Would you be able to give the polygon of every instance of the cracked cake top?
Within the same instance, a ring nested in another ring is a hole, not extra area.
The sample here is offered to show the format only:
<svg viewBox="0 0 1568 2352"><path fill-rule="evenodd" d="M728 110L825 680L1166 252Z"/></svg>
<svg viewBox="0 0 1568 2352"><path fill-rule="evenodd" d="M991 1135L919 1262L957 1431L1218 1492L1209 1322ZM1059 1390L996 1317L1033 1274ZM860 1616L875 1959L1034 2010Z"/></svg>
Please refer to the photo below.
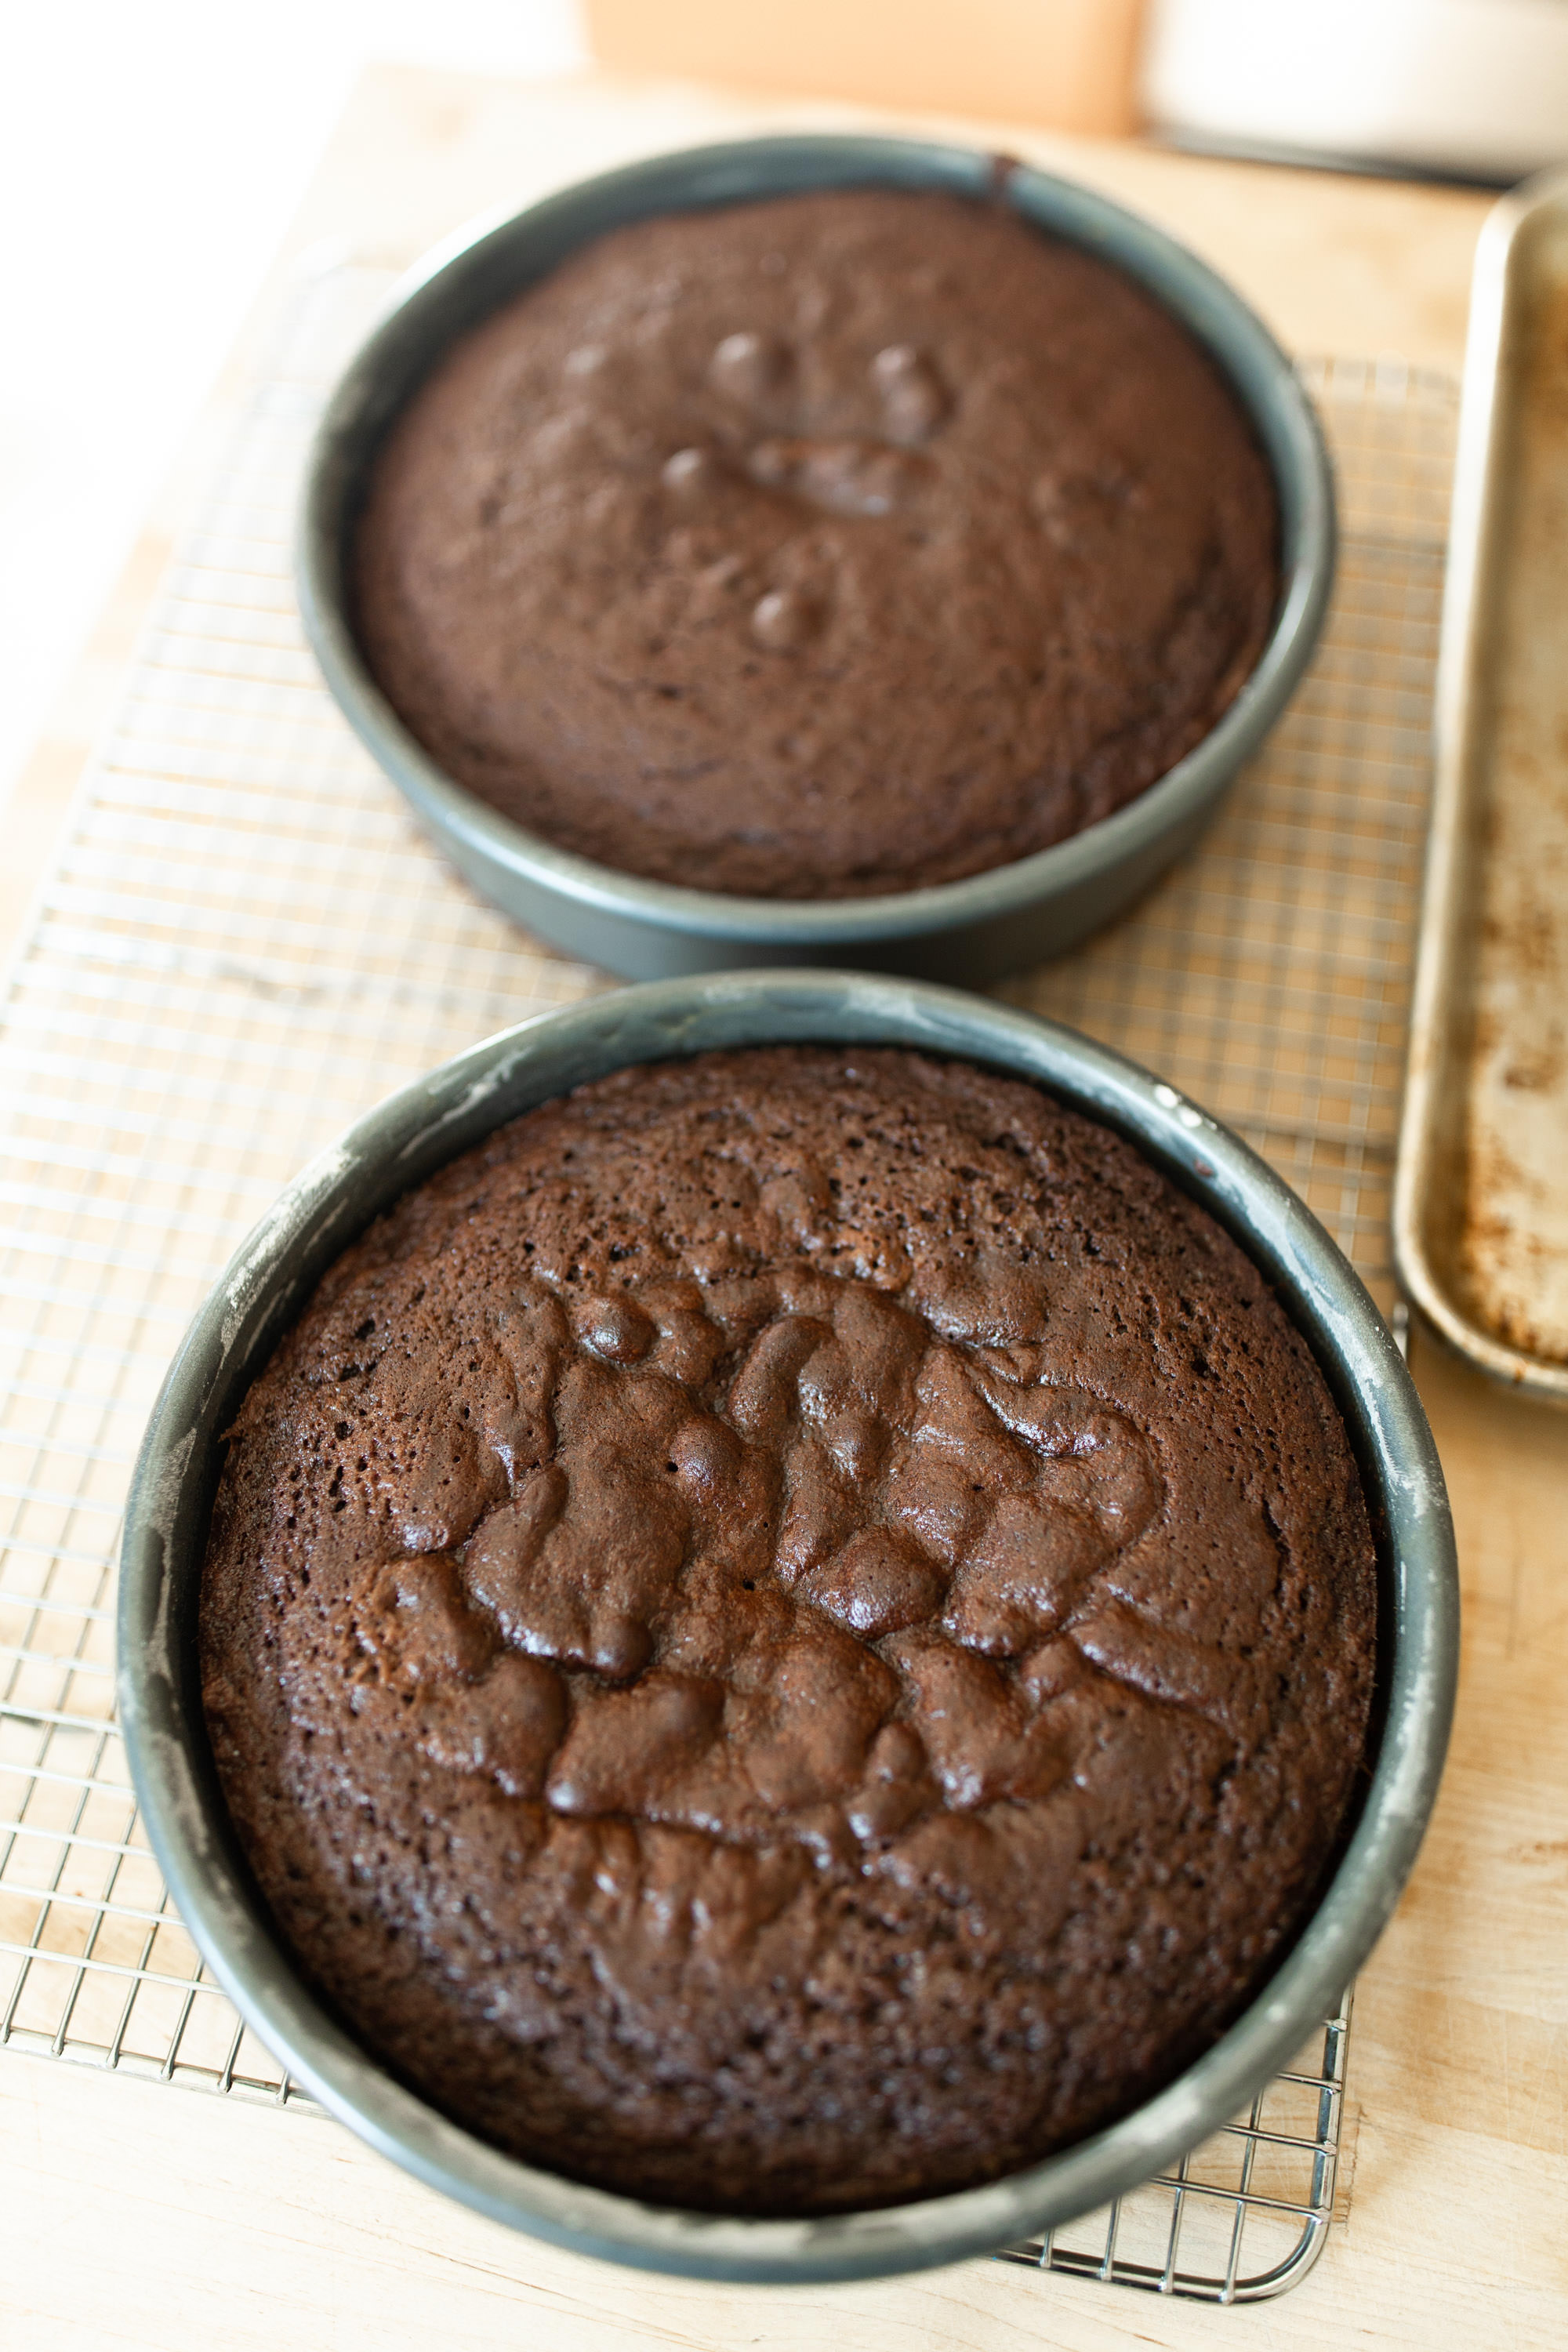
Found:
<svg viewBox="0 0 1568 2352"><path fill-rule="evenodd" d="M444 2109L512 2152L606 2186L688 2206L760 2212L829 2211L964 2186L1013 2168L1121 2112L1218 2033L1300 1920L1341 1832L1362 1754L1373 1671L1373 1565L1367 1517L1344 1432L1310 1354L1247 1256L1131 1147L1018 1081L896 1050L765 1047L624 1071L518 1119L405 1198L339 1261L250 1392L231 1433L203 1584L202 1640L207 1717L230 1809L263 1888L305 1967L371 2047Z"/></svg>

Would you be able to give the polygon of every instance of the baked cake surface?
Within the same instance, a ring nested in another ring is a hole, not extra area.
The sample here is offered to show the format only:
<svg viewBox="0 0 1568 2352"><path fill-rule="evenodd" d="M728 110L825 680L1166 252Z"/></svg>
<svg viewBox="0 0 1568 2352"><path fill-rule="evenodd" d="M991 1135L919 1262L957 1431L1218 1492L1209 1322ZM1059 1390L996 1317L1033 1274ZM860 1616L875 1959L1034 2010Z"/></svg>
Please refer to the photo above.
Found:
<svg viewBox="0 0 1568 2352"><path fill-rule="evenodd" d="M1373 1665L1374 1572L1367 1516L1343 1429L1309 1351L1248 1259L1135 1150L1023 1083L899 1051L774 1047L626 1071L526 1116L409 1194L338 1262L249 1393L230 1438L202 1588L206 1718L237 1831L289 1943L362 2040L447 2113L527 2159L653 2200L740 2212L804 2213L904 2200L1000 2176L1110 2119L1175 2072L1230 2021L1302 1918L1342 1831L1362 1759Z"/></svg>
<svg viewBox="0 0 1568 2352"><path fill-rule="evenodd" d="M1258 660L1278 589L1276 502L1269 471L1235 395L1187 331L1121 273L995 206L944 194L868 191L801 196L633 225L584 249L460 341L413 400L378 457L356 542L357 627L375 676L412 731L458 782L554 844L644 877L730 892L787 898L874 894L950 881L1048 846L1141 793L1211 729Z"/></svg>

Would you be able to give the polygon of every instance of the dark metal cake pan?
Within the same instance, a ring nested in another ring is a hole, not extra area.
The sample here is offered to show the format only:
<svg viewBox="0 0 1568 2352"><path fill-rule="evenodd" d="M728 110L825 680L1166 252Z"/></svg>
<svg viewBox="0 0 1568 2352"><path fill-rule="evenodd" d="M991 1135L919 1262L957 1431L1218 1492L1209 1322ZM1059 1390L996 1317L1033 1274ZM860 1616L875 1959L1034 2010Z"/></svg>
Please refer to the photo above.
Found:
<svg viewBox="0 0 1568 2352"><path fill-rule="evenodd" d="M1227 2121L1309 2038L1367 1955L1407 1879L1436 1795L1451 1714L1458 1654L1458 1593L1452 1528L1440 1469L1419 1401L1384 1322L1357 1276L1300 1200L1249 1149L1166 1086L1110 1051L1051 1024L929 984L850 974L778 973L693 978L616 992L503 1032L392 1097L301 1173L242 1246L193 1325L158 1399L139 1459L128 1512L118 1608L121 1722L145 1824L178 1909L215 1975L268 2047L331 2112L406 2168L494 2218L584 2252L668 2272L740 2281L840 2280L943 2263L1019 2242L1131 2188ZM1104 2131L986 2187L900 2206L813 2220L735 2219L655 2207L521 2164L464 2131L386 2073L311 1990L274 1926L233 1837L204 1726L196 1655L198 1584L225 1433L247 1389L324 1269L377 1213L505 1120L612 1069L715 1047L802 1040L896 1045L976 1060L1037 1084L1127 1136L1217 1218L1263 1269L1316 1355L1343 1413L1361 1467L1380 1554L1380 1687L1369 1776L1353 1831L1307 1926L1252 2003L1216 2044L1159 2094Z"/></svg>
<svg viewBox="0 0 1568 2352"><path fill-rule="evenodd" d="M1334 567L1335 521L1331 473L1314 413L1285 353L1247 304L1204 262L1146 221L1074 183L969 148L871 137L784 135L658 157L593 179L446 244L406 278L331 398L312 451L299 536L296 576L304 624L330 688L355 731L453 864L496 906L568 952L634 979L753 965L851 964L976 982L1065 950L1120 912L1197 837L1235 774L1279 719L1310 657L1322 625ZM560 849L501 814L447 776L403 724L373 677L355 637L347 583L350 548L373 461L392 421L457 338L592 237L639 218L797 192L870 186L938 190L1005 202L1031 222L1121 268L1182 320L1217 362L1248 414L1273 472L1281 520L1281 585L1273 629L1255 670L1218 723L1177 765L1129 804L1076 835L1006 866L942 886L872 898L803 900L748 898L648 881Z"/></svg>

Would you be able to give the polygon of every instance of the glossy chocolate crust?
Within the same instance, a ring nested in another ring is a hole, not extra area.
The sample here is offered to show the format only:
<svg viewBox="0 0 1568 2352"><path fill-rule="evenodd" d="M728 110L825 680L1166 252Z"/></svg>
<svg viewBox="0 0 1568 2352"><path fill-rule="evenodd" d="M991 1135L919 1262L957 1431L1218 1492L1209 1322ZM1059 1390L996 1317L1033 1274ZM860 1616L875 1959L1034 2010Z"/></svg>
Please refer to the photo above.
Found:
<svg viewBox="0 0 1568 2352"><path fill-rule="evenodd" d="M1308 1349L1247 1257L1134 1150L1023 1083L900 1051L771 1047L628 1070L525 1116L407 1197L339 1261L248 1395L230 1438L204 1577L201 1627L206 1718L240 1842L299 1958L372 2050L449 2114L519 2156L613 2189L689 2207L778 2215L862 2207L970 2185L1012 2169L1123 2112L1218 2034L1300 1921L1342 1828L1362 1759L1373 1665L1374 1572L1367 1516L1343 1429Z"/></svg>
<svg viewBox="0 0 1568 2352"><path fill-rule="evenodd" d="M671 883L772 898L853 897L941 883L1010 862L1072 834L1142 793L1212 729L1257 661L1273 618L1278 585L1276 500L1267 464L1236 397L1184 328L1121 273L997 207L943 194L872 191L807 195L641 223L605 236L465 338L415 397L376 461L353 565L358 630L373 671L408 727L452 776L538 835L614 867Z"/></svg>

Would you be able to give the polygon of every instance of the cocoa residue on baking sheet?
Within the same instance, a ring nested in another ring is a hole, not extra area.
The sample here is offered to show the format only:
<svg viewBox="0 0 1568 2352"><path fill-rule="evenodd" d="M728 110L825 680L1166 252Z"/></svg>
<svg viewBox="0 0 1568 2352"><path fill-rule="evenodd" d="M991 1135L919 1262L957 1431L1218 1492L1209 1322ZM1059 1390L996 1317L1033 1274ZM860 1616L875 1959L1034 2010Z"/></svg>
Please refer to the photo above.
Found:
<svg viewBox="0 0 1568 2352"><path fill-rule="evenodd" d="M1455 989L1468 991L1468 1049L1453 1077L1464 1093L1454 1213L1447 1223L1452 1281L1471 1317L1511 1348L1549 1363L1568 1360L1568 578L1562 557L1568 541L1568 281L1526 308L1520 328L1525 345L1512 380L1517 414L1503 488L1506 539L1493 576L1496 615L1490 646L1489 733L1480 747L1474 929L1456 970Z"/></svg>

